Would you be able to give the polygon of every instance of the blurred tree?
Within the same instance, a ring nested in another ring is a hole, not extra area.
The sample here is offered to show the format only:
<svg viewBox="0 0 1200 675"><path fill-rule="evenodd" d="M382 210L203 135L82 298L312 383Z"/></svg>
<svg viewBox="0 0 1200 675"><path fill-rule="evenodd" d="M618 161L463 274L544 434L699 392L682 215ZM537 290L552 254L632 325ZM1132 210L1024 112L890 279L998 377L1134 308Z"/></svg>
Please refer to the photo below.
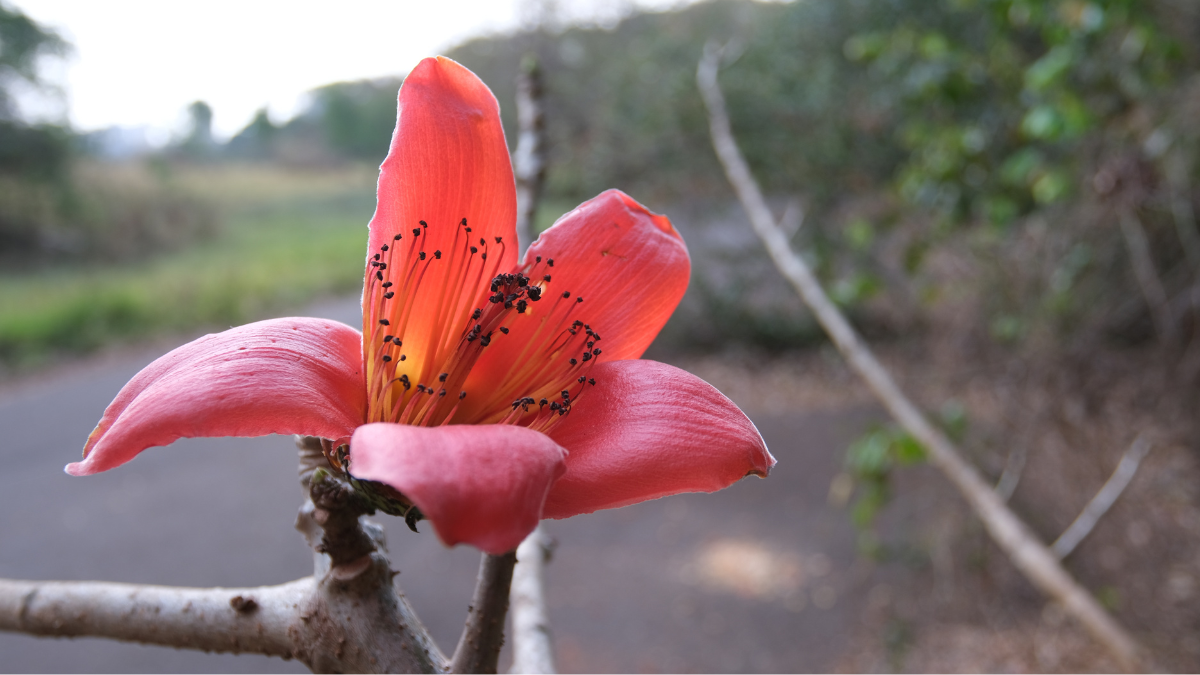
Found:
<svg viewBox="0 0 1200 675"><path fill-rule="evenodd" d="M31 125L22 120L16 98L16 91L23 87L42 89L47 86L39 74L39 64L44 57L64 54L68 45L55 33L38 25L18 10L9 8L0 1L0 173L41 180L59 177L65 166L69 155L70 137L66 130L55 125L43 124Z"/></svg>
<svg viewBox="0 0 1200 675"><path fill-rule="evenodd" d="M55 33L38 25L18 10L7 7L4 3L0 3L0 119L12 120L19 116L12 89L15 84L22 83L36 87L45 86L38 69L41 58L48 56L62 55L68 48L66 43Z"/></svg>
<svg viewBox="0 0 1200 675"><path fill-rule="evenodd" d="M189 121L188 132L179 145L179 152L186 157L193 159L201 159L213 156L216 150L212 133L213 110L206 102L198 100L189 105L187 110Z"/></svg>
<svg viewBox="0 0 1200 675"><path fill-rule="evenodd" d="M271 120L267 108L259 109L250 123L227 143L226 152L231 155L237 157L261 159L271 157L274 149L274 144L280 130Z"/></svg>
<svg viewBox="0 0 1200 675"><path fill-rule="evenodd" d="M340 156L381 162L386 154L396 122L396 100L401 80L396 77L375 80L339 83L329 85L313 91L314 101L307 115L319 119L319 127L330 149Z"/></svg>

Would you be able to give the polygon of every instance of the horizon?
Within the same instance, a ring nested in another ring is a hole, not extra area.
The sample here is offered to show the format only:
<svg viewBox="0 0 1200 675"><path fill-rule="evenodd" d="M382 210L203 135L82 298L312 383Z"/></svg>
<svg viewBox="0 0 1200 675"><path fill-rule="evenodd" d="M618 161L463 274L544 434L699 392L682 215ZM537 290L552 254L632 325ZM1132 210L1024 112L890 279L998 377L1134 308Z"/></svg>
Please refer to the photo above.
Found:
<svg viewBox="0 0 1200 675"><path fill-rule="evenodd" d="M45 57L39 72L54 89L48 94L28 91L19 99L23 114L30 119L67 124L80 133L114 130L125 135L143 136L148 147L160 147L180 137L187 123L186 107L201 100L213 109L213 139L223 143L246 127L258 111L265 108L274 123L284 123L303 111L313 90L333 83L405 76L422 58L441 54L475 38L510 35L539 26L609 28L639 11L668 11L692 4L697 0L586 0L565 6L553 0L454 0L434 6L409 0L390 3L350 0L333 12L324 4L271 2L237 3L232 0L163 4L145 0L93 3L82 0L11 0L10 5L59 35L71 46L62 57Z"/></svg>

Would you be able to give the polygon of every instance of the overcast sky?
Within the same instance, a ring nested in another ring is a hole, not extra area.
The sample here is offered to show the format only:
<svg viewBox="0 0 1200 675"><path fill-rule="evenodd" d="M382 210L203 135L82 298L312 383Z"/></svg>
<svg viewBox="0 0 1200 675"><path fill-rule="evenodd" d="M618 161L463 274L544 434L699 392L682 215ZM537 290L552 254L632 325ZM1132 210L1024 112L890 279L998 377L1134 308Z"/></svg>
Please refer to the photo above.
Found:
<svg viewBox="0 0 1200 675"><path fill-rule="evenodd" d="M303 92L331 82L404 74L420 60L476 35L512 31L549 5L565 21L610 24L636 6L661 9L689 2L685 0L344 0L333 2L262 0L106 0L7 0L34 20L59 32L74 46L70 56L45 70L50 80L61 85L65 105L29 100L27 110L43 117L67 117L75 128L86 131L115 125L148 126L160 141L183 127L187 104L204 99L214 109L214 131L224 139L246 126L257 109L267 106L276 122L290 118L303 104Z"/></svg>

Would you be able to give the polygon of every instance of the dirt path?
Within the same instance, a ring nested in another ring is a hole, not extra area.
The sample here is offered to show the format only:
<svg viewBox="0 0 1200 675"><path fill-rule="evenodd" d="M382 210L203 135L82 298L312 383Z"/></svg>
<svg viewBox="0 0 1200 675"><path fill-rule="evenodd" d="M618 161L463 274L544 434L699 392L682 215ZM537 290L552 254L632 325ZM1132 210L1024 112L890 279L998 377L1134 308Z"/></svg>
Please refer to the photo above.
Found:
<svg viewBox="0 0 1200 675"><path fill-rule="evenodd" d="M866 600L862 571L856 569L854 535L845 514L828 506L826 495L843 447L878 412L861 405L832 413L759 416L755 420L780 464L770 480L747 480L717 495L687 495L548 524L559 545L549 572L549 595L560 667L563 671L826 671L842 656ZM118 470L87 478L66 477L60 467L73 460L103 409L128 378L163 351L158 348L60 372L42 382L29 380L0 397L0 428L6 441L0 453L0 576L41 579L93 579L164 584L241 586L283 582L310 573L309 554L292 524L300 496L295 479L295 451L289 438L185 440L147 453ZM253 656L215 655L94 640L52 640L0 633L1 672L301 672L299 664ZM399 582L440 644L448 649L455 643L468 602L478 557L471 549L445 550L431 534L413 535L396 519L385 518ZM354 322L358 303L346 300L315 307L310 313Z"/></svg>

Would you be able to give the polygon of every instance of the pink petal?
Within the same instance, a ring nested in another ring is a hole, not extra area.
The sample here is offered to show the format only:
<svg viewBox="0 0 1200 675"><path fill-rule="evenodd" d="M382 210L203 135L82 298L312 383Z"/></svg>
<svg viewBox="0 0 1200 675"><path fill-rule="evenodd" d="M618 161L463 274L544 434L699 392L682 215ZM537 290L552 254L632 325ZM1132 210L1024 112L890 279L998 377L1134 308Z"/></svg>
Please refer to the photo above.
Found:
<svg viewBox="0 0 1200 675"><path fill-rule="evenodd" d="M85 445L83 461L67 465L66 470L71 475L88 475L120 466L148 447L167 445L183 437L256 436L271 434L303 434L335 439L348 437L365 419L365 403L359 332L338 322L309 318L287 318L258 322L199 338L157 359L127 383L107 409Z"/></svg>
<svg viewBox="0 0 1200 675"><path fill-rule="evenodd" d="M531 246L524 259L535 283L542 283L545 274L552 276L540 301L530 304L527 313L513 316L506 324L511 334L496 338L473 369L464 388L471 394L464 402L462 419L486 419L507 407L513 399L525 396L539 397L573 387L577 376L585 373L570 366L569 359L582 359L583 336L568 349L556 349L565 330L578 319L601 335L596 361L635 359L641 356L662 328L686 291L691 265L685 244L665 216L654 214L619 190L608 190L564 216Z"/></svg>
<svg viewBox="0 0 1200 675"><path fill-rule="evenodd" d="M566 474L555 483L545 504L544 517L559 519L685 492L715 492L749 475L766 476L775 463L754 425L733 403L708 383L678 368L653 361L633 360L602 363L595 368L596 387L590 387L565 419L550 431L550 436L569 451Z"/></svg>
<svg viewBox="0 0 1200 675"><path fill-rule="evenodd" d="M673 312L686 291L690 274L690 260L684 242L667 217L652 212L619 190L608 190L565 215L531 245L524 259L530 263L538 256L555 260L547 295L554 296L568 290L575 298L584 297L578 311L579 317L602 335L603 360L637 359L646 350Z"/></svg>
<svg viewBox="0 0 1200 675"><path fill-rule="evenodd" d="M565 451L547 436L527 428L501 425L425 427L375 422L358 428L350 443L350 471L356 478L383 482L409 497L432 524L442 542L449 547L464 542L496 555L513 550L538 523L549 487L565 469Z"/></svg>
<svg viewBox="0 0 1200 675"><path fill-rule="evenodd" d="M405 79L398 96L397 125L379 177L377 209L369 226L368 262L364 292L364 330L369 381L375 388L377 349L386 333L402 338L406 372L414 382L428 382L450 348L456 345L470 313L479 303L495 273L508 271L517 261L515 226L516 200L513 174L496 99L486 85L469 70L449 59L439 57L422 60ZM383 271L370 264L376 254L387 267ZM381 328L381 318L391 324ZM394 298L382 298L390 291Z"/></svg>

